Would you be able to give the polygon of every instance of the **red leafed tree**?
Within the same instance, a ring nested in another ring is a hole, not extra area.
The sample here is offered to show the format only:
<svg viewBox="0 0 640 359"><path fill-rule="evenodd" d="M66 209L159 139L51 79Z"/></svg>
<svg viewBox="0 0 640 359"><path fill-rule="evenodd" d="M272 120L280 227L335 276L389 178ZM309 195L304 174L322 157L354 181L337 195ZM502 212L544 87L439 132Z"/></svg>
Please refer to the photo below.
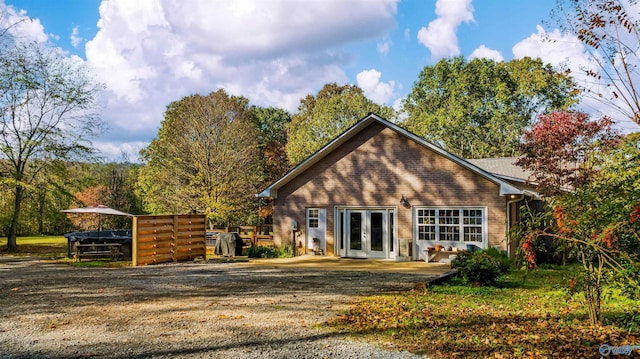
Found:
<svg viewBox="0 0 640 359"><path fill-rule="evenodd" d="M616 131L612 129L612 122L608 117L603 117L597 120L591 120L587 114L579 112L554 112L544 115L540 115L529 131L525 131L520 150L523 156L517 160L516 164L533 173L540 190L545 196L553 196L569 189L583 186L596 172L600 154L613 146L618 141L619 137Z"/></svg>
<svg viewBox="0 0 640 359"><path fill-rule="evenodd" d="M76 193L75 198L78 205L82 207L87 206L96 206L100 204L104 204L107 198L108 194L107 188L103 186L87 187L83 191ZM99 219L98 214L86 213L80 214L68 214L68 216L71 221L76 227L87 230L97 230L99 225Z"/></svg>
<svg viewBox="0 0 640 359"><path fill-rule="evenodd" d="M527 255L532 247L532 240L540 236L549 236L556 239L561 247L569 244L584 268L578 287L575 280L570 285L572 290L580 291L584 294L591 324L598 324L600 320L603 273L609 268L622 273L625 261L620 259L620 248L614 245L614 228L620 228L618 222L611 224L614 214L627 206L623 190L605 191L609 176L616 171L604 171L612 160L611 156L619 147L620 137L612 128L612 122L606 117L591 121L588 115L578 112L554 112L540 117L530 130L525 132L520 150L523 156L515 163L532 172L538 185L539 191L545 195L548 203L554 208L553 215L554 223L535 223L527 226L532 229L523 239L522 250Z"/></svg>

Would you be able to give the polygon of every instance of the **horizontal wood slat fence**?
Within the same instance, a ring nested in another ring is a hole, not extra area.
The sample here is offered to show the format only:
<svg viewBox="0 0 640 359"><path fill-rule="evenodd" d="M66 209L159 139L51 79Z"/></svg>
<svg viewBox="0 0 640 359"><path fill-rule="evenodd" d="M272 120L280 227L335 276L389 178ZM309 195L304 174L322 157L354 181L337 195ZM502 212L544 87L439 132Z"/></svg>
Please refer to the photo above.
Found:
<svg viewBox="0 0 640 359"><path fill-rule="evenodd" d="M133 216L133 225L132 262L133 266L190 260L200 257L206 258L206 215L151 215L149 216Z"/></svg>

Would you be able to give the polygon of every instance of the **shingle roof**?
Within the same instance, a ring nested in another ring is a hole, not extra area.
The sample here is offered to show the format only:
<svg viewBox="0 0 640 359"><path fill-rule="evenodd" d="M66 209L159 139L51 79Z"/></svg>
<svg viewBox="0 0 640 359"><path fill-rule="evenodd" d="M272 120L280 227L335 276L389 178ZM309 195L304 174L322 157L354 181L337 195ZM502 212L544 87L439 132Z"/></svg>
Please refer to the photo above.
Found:
<svg viewBox="0 0 640 359"><path fill-rule="evenodd" d="M492 174L511 180L523 182L533 181L533 177L531 173L514 164L518 157L503 157L499 158L467 159L467 161L479 167Z"/></svg>

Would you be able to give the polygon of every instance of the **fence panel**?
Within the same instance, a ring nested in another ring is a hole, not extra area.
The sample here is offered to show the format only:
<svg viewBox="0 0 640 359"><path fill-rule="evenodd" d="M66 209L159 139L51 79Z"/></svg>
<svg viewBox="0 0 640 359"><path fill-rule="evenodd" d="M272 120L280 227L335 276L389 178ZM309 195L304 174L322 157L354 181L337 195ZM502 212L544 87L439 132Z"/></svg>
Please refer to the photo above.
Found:
<svg viewBox="0 0 640 359"><path fill-rule="evenodd" d="M155 216L134 216L133 221L132 263L134 266L188 260L192 260L198 257L206 258L206 220L205 215L159 215Z"/></svg>

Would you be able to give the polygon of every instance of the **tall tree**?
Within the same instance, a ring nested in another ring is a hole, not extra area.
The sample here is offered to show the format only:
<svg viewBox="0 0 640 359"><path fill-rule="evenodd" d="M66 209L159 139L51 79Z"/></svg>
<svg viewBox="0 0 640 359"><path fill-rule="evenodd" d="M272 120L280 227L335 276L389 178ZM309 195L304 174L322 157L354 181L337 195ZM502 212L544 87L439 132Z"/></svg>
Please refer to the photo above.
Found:
<svg viewBox="0 0 640 359"><path fill-rule="evenodd" d="M403 105L409 117L402 125L413 132L464 158L476 158L512 156L516 155L522 131L530 125L536 114L547 112L554 109L567 109L575 102L571 79L567 76L556 72L548 65L544 65L539 59L534 60L529 58L517 59L507 62L497 62L487 59L474 59L468 62L462 57L441 60L434 66L425 67Z"/></svg>
<svg viewBox="0 0 640 359"><path fill-rule="evenodd" d="M600 322L603 279L604 274L609 268L622 273L628 257L628 246L618 246L613 238L615 233L626 238L637 238L637 227L633 228L630 214L634 205L640 205L637 187L638 175L637 167L638 147L634 153L623 151L625 155L612 156L611 153L619 152L619 139L612 127L612 122L605 118L591 122L586 114L555 112L541 117L524 136L524 142L521 149L524 155L517 163L533 173L554 212L555 221L551 223L541 223L537 226L530 226L533 230L526 235L523 247L528 250L532 249L531 242L539 235L549 236L572 246L584 269L579 288L584 294L591 323L595 325ZM626 155L628 162L626 172L619 168L612 172L604 169L611 168L608 162L613 158L623 159ZM616 176L625 172L629 175L630 183ZM632 145L627 147L637 146L637 139ZM610 186L611 181L617 186Z"/></svg>
<svg viewBox="0 0 640 359"><path fill-rule="evenodd" d="M206 96L192 95L172 103L168 106L158 135L141 154L146 165L140 170L139 185L146 210L152 213L198 212L207 214L208 218L216 224L226 224L236 221L245 221L255 208L255 196L262 177L258 147L258 136L247 98L229 95L221 89Z"/></svg>
<svg viewBox="0 0 640 359"><path fill-rule="evenodd" d="M392 108L378 105L366 98L359 87L352 85L339 86L335 83L325 85L316 96L308 95L299 102L298 113L294 115L288 129L288 142L286 148L287 155L292 164L297 164L326 144L356 122L372 112L388 119L393 119L394 113Z"/></svg>
<svg viewBox="0 0 640 359"><path fill-rule="evenodd" d="M635 122L640 125L640 95L638 91L640 72L640 6L636 0L560 0L552 15L563 31L575 34L585 46L595 67L587 66L581 68L588 79L581 88L586 94Z"/></svg>
<svg viewBox="0 0 640 359"><path fill-rule="evenodd" d="M287 136L286 127L291 121L291 115L283 109L270 107L269 108L255 107L253 109L258 135L259 148L263 162L264 174L263 185L266 185L277 179L286 173L290 167L285 148L287 141Z"/></svg>
<svg viewBox="0 0 640 359"><path fill-rule="evenodd" d="M63 57L56 51L35 43L17 45L0 55L0 124L1 128L0 149L3 158L8 161L10 170L7 176L11 181L14 194L13 208L11 222L8 232L8 250L15 250L18 221L25 192L31 185L38 173L43 172L54 159L64 160L92 153L89 140L93 136L101 129L102 124L92 111L100 86L92 81L86 69L79 61Z"/></svg>

